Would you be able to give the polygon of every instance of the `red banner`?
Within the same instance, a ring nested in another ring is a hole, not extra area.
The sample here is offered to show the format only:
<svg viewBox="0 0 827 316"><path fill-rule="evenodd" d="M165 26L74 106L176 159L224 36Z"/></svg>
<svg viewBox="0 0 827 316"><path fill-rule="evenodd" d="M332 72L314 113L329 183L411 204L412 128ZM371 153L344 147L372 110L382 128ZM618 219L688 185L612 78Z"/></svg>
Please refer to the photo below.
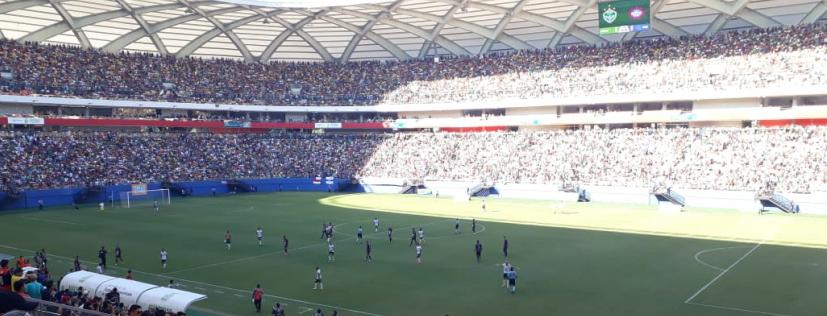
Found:
<svg viewBox="0 0 827 316"><path fill-rule="evenodd" d="M483 126L481 127L444 127L440 128L440 131L445 132L453 133L476 132L504 131L507 131L509 128L506 126Z"/></svg>
<svg viewBox="0 0 827 316"><path fill-rule="evenodd" d="M224 127L223 121L183 121L151 120L129 119L80 119L58 118L45 118L45 125L66 126L103 126L126 127L140 127L144 126L159 127L170 127L197 128Z"/></svg>
<svg viewBox="0 0 827 316"><path fill-rule="evenodd" d="M0 125L6 125L7 123L7 118L5 117L0 117Z"/></svg>
<svg viewBox="0 0 827 316"><path fill-rule="evenodd" d="M816 125L827 125L827 119L787 119L783 120L763 120L759 122L759 125L763 127L781 127L789 125L799 125L803 126Z"/></svg>

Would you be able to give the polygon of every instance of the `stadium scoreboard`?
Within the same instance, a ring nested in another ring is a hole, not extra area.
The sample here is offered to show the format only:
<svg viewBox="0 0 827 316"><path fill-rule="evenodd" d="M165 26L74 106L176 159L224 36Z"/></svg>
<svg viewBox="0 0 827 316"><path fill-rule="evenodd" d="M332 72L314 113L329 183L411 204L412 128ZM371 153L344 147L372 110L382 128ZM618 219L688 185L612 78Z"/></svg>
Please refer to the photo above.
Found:
<svg viewBox="0 0 827 316"><path fill-rule="evenodd" d="M645 31L650 29L650 4L649 0L619 0L615 1L605 2L598 3L599 35L607 35L621 33Z"/></svg>

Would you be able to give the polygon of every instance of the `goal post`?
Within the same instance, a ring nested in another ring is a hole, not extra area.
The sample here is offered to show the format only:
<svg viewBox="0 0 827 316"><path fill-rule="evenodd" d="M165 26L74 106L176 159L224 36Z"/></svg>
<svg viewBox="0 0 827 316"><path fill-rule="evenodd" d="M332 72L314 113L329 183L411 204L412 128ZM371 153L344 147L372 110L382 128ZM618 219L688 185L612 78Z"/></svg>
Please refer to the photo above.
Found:
<svg viewBox="0 0 827 316"><path fill-rule="evenodd" d="M120 192L120 201L121 207L127 208L131 208L145 206L152 206L156 201L161 205L171 205L171 195L169 189L157 189L153 190L148 190L140 192L128 191Z"/></svg>

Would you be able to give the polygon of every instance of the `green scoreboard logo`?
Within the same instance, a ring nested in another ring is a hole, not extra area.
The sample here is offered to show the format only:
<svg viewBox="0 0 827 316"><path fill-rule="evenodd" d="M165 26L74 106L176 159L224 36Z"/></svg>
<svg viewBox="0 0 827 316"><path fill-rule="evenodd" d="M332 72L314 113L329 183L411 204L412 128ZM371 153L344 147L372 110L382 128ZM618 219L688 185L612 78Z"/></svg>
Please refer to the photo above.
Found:
<svg viewBox="0 0 827 316"><path fill-rule="evenodd" d="M604 35L631 32L638 32L650 29L650 5L649 0L619 0L617 1L598 3L599 25L599 34Z"/></svg>

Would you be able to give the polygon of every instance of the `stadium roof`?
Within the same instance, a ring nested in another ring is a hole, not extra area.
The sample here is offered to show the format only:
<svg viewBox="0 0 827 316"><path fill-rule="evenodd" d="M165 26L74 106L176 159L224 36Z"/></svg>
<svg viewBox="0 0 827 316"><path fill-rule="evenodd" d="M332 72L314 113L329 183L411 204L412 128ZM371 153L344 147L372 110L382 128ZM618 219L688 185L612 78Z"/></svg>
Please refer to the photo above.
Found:
<svg viewBox="0 0 827 316"><path fill-rule="evenodd" d="M289 60L312 61L332 60L403 59L449 54L474 55L495 51L552 47L559 45L583 43L596 44L642 37L663 36L677 37L689 34L712 33L722 30L754 26L767 27L813 22L822 19L827 11L827 0L652 0L653 30L602 37L597 35L597 0L228 0L224 1L204 0L0 0L0 38L79 45L114 52L125 50L201 57L242 58L251 61Z"/></svg>

